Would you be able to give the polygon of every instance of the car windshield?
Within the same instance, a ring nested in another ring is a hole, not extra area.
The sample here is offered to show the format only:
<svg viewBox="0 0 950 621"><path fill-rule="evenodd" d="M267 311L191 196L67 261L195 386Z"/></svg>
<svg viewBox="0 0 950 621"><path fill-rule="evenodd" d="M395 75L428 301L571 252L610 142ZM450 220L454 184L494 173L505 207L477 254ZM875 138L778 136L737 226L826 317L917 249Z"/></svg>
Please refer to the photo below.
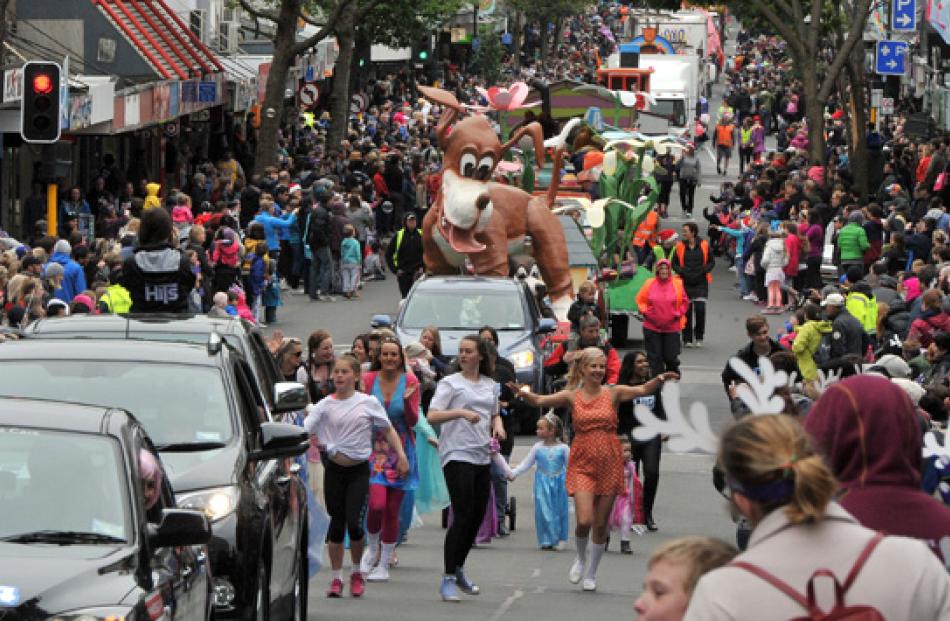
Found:
<svg viewBox="0 0 950 621"><path fill-rule="evenodd" d="M214 368L188 365L138 362L134 363L109 361L79 360L21 360L0 363L0 395L70 401L122 408L132 413L142 424L156 445L220 442L226 443L233 435L233 425L220 371Z"/></svg>
<svg viewBox="0 0 950 621"><path fill-rule="evenodd" d="M498 329L516 330L525 328L526 320L521 298L514 290L459 291L452 289L448 283L445 290L416 290L408 300L402 322L402 328L411 329L420 329L429 325L434 325L442 329L470 330L475 331L486 325L494 326Z"/></svg>
<svg viewBox="0 0 950 621"><path fill-rule="evenodd" d="M652 114L669 118L672 125L682 127L686 125L686 116L685 103L683 100L675 99L670 100L658 99L655 104L651 105L650 110Z"/></svg>
<svg viewBox="0 0 950 621"><path fill-rule="evenodd" d="M118 443L110 438L85 434L0 426L0 503L3 507L0 523L0 540L28 543L116 543L129 540L129 496Z"/></svg>

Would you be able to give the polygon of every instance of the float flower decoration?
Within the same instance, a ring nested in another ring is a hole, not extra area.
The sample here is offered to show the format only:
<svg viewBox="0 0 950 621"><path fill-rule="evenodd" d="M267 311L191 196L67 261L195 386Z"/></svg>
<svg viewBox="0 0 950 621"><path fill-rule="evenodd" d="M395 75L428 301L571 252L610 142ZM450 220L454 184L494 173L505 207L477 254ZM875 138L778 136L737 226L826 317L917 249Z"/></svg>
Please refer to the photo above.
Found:
<svg viewBox="0 0 950 621"><path fill-rule="evenodd" d="M465 107L479 112L494 111L510 111L539 106L541 102L537 101L529 103L525 103L531 88L525 82L516 82L507 88L495 86L488 88L476 87L477 92L488 102L488 106L476 105L469 105Z"/></svg>

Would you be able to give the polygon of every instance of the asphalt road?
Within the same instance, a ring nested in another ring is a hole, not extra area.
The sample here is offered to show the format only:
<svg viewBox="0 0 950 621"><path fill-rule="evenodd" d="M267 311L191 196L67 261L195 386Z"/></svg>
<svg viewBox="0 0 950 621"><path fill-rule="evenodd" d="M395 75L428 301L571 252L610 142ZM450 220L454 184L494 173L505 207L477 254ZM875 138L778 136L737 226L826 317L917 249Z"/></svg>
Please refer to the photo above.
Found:
<svg viewBox="0 0 950 621"><path fill-rule="evenodd" d="M661 479L654 515L660 531L633 538L633 556L621 556L616 540L600 566L597 593L584 593L566 580L573 557L573 542L562 552L543 552L537 546L534 530L531 476L526 475L511 485L511 494L518 499L517 530L509 537L474 549L467 564L468 575L482 586L482 594L455 605L439 601L443 533L438 515L423 516L424 526L410 530L408 542L398 549L399 564L388 583L369 584L363 600L328 600L323 596L330 579L326 570L311 581L310 618L327 620L374 619L425 621L444 618L489 620L524 619L633 618L632 604L640 591L650 551L666 539L687 535L707 535L734 541L735 530L724 501L711 485L712 456L678 455L665 452L661 462ZM750 303L741 301L734 286L736 274L720 261L716 266L707 309L707 329L704 348L683 350L682 356L681 408L685 413L696 400L707 406L714 430L732 420L719 376L729 356L746 343L744 319L758 310ZM394 276L385 281L365 283L360 301L310 302L305 296L287 295L274 328L303 339L316 328L329 329L339 350L344 350L357 334L368 331L373 314L396 314L399 298ZM697 215L724 179L736 179L738 161L734 158L727 177L716 176L712 151L702 147L704 177L696 195ZM680 228L685 221L680 212L678 194L674 186L669 216L661 226ZM517 463L528 451L534 437L518 437L512 463ZM631 348L642 347L642 332L638 322L631 326ZM785 316L768 317L774 333L784 324ZM718 108L722 85L715 86L710 110ZM700 229L706 231L705 220L700 217Z"/></svg>

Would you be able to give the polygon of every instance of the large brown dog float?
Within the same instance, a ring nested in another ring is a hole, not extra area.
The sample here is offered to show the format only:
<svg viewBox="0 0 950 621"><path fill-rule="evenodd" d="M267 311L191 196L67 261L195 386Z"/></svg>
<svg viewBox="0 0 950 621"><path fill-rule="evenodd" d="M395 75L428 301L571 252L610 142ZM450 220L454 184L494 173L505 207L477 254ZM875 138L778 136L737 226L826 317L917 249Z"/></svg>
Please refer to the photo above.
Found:
<svg viewBox="0 0 950 621"><path fill-rule="evenodd" d="M552 307L559 318L565 318L573 297L566 242L560 222L551 210L556 194L562 151L555 153L551 185L546 196L533 196L518 188L491 181L495 167L504 154L525 135L533 140L539 165L543 164L544 154L542 127L536 122L516 130L510 139L502 145L486 118L482 115L466 116L452 126L466 111L452 93L436 88L420 86L419 90L427 99L443 108L436 131L439 144L444 152L442 181L439 193L424 219L422 232L426 270L431 274L458 274L467 257L471 262L476 274L505 277L509 274L509 254L525 253L525 236L531 238L531 250L551 297Z"/></svg>

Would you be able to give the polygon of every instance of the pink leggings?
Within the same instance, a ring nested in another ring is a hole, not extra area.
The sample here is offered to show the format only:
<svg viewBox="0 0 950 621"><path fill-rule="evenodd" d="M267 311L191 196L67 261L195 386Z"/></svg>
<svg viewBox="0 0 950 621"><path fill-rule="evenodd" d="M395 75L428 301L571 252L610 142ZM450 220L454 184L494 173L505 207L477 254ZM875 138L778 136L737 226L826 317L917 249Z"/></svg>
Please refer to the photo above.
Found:
<svg viewBox="0 0 950 621"><path fill-rule="evenodd" d="M383 485L374 484L369 486L369 505L367 517L367 530L371 533L378 533L382 530L381 539L382 543L396 543L399 532L399 514L404 494L403 490L387 487Z"/></svg>

